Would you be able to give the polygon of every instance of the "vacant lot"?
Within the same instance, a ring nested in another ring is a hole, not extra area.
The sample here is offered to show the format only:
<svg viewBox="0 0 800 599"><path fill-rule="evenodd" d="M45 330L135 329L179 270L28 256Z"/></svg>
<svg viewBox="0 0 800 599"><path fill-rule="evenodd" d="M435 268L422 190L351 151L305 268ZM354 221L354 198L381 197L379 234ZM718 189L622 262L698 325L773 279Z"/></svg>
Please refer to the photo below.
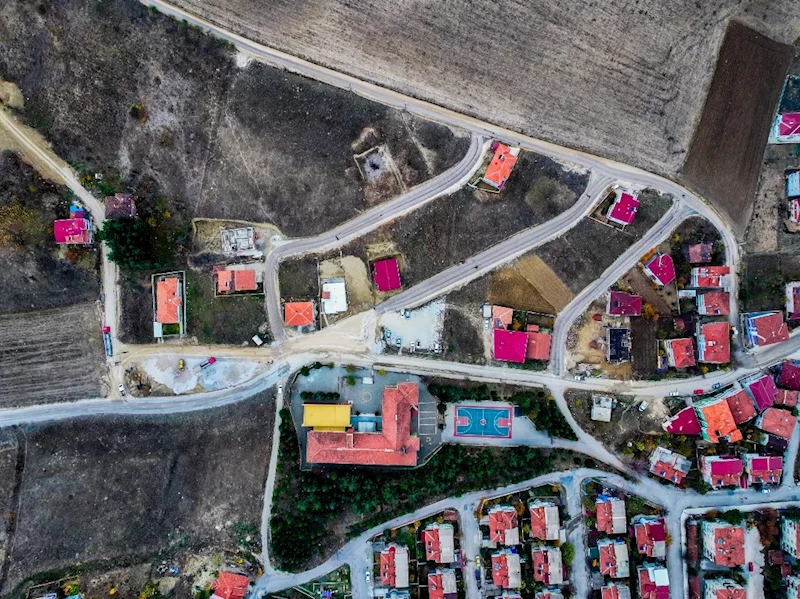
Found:
<svg viewBox="0 0 800 599"><path fill-rule="evenodd" d="M646 378L656 373L658 365L658 352L659 348L657 334L657 322L643 317L631 318L632 345L631 350L633 375L637 378Z"/></svg>
<svg viewBox="0 0 800 599"><path fill-rule="evenodd" d="M667 211L671 205L672 198L646 189L639 196L641 203L635 222L623 231L619 231L597 222L587 219L582 220L578 225L562 236L546 244L532 253L538 256L551 268L573 293L578 293L587 285L596 279L626 250L645 234Z"/></svg>
<svg viewBox="0 0 800 599"><path fill-rule="evenodd" d="M271 222L289 236L314 234L344 221L368 207L367 192L352 156L374 145L387 145L404 185L412 185L430 177L458 161L468 145L468 138L437 124L430 123L351 94L256 63L238 67L234 50L224 43L152 11L135 0L43 0L34 4L21 2L3 4L0 31L0 77L18 84L26 98L25 118L52 142L57 153L84 173L120 174L123 185L146 189L169 200L169 212L175 217L209 216ZM387 199L370 192L372 202Z"/></svg>
<svg viewBox="0 0 800 599"><path fill-rule="evenodd" d="M74 400L99 396L103 391L102 384L104 357L100 320L96 304L91 302L56 309L0 316L0 408Z"/></svg>
<svg viewBox="0 0 800 599"><path fill-rule="evenodd" d="M683 176L687 182L714 203L720 211L729 216L739 235L743 235L750 218L758 177L771 122L793 54L791 47L777 43L733 21L725 37L703 111L683 168Z"/></svg>
<svg viewBox="0 0 800 599"><path fill-rule="evenodd" d="M444 355L447 359L461 362L485 364L491 355L486 356L484 338L489 334L483 327L483 319L480 309L483 304L487 302L491 277L487 275L469 283L463 287L452 292L446 296L447 305L443 331L443 345Z"/></svg>
<svg viewBox="0 0 800 599"><path fill-rule="evenodd" d="M800 280L800 255L760 254L746 256L744 260L744 267L741 274L742 279L739 298L742 312L768 310L783 310L785 306L785 283L792 281Z"/></svg>
<svg viewBox="0 0 800 599"><path fill-rule="evenodd" d="M497 271L491 277L488 299L490 303L518 309L553 314L560 312L573 298L572 292L538 256L527 256L516 261L510 266Z"/></svg>
<svg viewBox="0 0 800 599"><path fill-rule="evenodd" d="M258 526L261 516L264 487L271 445L274 394L269 391L240 404L200 413L166 417L140 417L81 419L26 430L26 455L15 534L4 594L8 593L21 581L39 572L58 572L78 563L94 562L109 563L120 558L146 559L161 551L177 551L192 548L220 548L234 545L236 525Z"/></svg>
<svg viewBox="0 0 800 599"><path fill-rule="evenodd" d="M711 75L728 18L734 16L789 44L796 38L798 17L793 0L758 2L719 0L713 2L641 0L633 6L628 0L593 2L550 0L523 3L458 0L448 3L446 11L435 5L373 0L367 6L343 0L316 0L299 5L288 0L270 2L268 11L256 0L178 0L177 4L249 37L303 58L462 112L540 137L664 173L676 173L684 159Z"/></svg>
<svg viewBox="0 0 800 599"><path fill-rule="evenodd" d="M68 251L59 249L53 238L53 221L58 218L67 218L69 207L65 189L41 178L32 167L22 162L15 153L4 151L0 153L0 289L0 313L19 312L64 306L98 298L100 289L97 268L98 253L94 250L73 248Z"/></svg>

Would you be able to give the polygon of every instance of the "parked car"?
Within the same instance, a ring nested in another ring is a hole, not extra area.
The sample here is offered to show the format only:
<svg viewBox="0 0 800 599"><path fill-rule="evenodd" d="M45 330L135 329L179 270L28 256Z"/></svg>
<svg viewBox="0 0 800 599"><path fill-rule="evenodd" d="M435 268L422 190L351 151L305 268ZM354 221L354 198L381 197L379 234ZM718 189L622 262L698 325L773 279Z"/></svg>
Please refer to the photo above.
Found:
<svg viewBox="0 0 800 599"><path fill-rule="evenodd" d="M385 331L385 338L387 341L391 341L392 335L392 334L391 330L387 329Z"/></svg>
<svg viewBox="0 0 800 599"><path fill-rule="evenodd" d="M180 371L184 371L185 369L185 360L183 359L179 359L178 366L178 370Z"/></svg>
<svg viewBox="0 0 800 599"><path fill-rule="evenodd" d="M638 408L638 409L640 412L644 412L648 407L649 404L648 403L646 400L642 400L639 405Z"/></svg>
<svg viewBox="0 0 800 599"><path fill-rule="evenodd" d="M671 394L668 394L672 397L676 397L679 396L679 392L677 390L675 391L669 393Z"/></svg>
<svg viewBox="0 0 800 599"><path fill-rule="evenodd" d="M481 555L476 555L475 560L475 564L476 568L480 568L481 561L480 556Z"/></svg>
<svg viewBox="0 0 800 599"><path fill-rule="evenodd" d="M488 318L486 319L484 319L484 330L488 330L489 329L490 321Z"/></svg>
<svg viewBox="0 0 800 599"><path fill-rule="evenodd" d="M395 341L395 344L399 349L402 345L402 341L401 337L397 337Z"/></svg>
<svg viewBox="0 0 800 599"><path fill-rule="evenodd" d="M722 387L722 384L720 383L714 383L712 386L712 390L716 390Z"/></svg>
<svg viewBox="0 0 800 599"><path fill-rule="evenodd" d="M217 358L213 357L209 357L208 359L200 364L200 368L202 369L206 368L211 365L215 364Z"/></svg>
<svg viewBox="0 0 800 599"><path fill-rule="evenodd" d="M368 584L370 583L371 577L369 570L368 569L365 573L365 579Z"/></svg>
<svg viewBox="0 0 800 599"><path fill-rule="evenodd" d="M704 390L702 389L696 389L693 391L693 395L702 395L704 394Z"/></svg>
<svg viewBox="0 0 800 599"><path fill-rule="evenodd" d="M126 396L126 392L124 384L119 384L118 389L122 397Z"/></svg>

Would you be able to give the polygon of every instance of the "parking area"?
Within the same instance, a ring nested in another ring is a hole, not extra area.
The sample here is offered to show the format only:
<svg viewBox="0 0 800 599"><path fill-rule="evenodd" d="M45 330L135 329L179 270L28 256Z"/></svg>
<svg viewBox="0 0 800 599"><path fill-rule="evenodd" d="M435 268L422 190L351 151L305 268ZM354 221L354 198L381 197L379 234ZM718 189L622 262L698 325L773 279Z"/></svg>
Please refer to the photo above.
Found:
<svg viewBox="0 0 800 599"><path fill-rule="evenodd" d="M388 312L380 317L379 325L382 334L375 351L381 353L390 351L407 352L440 352L441 348L445 309L445 299L439 299L417 309Z"/></svg>

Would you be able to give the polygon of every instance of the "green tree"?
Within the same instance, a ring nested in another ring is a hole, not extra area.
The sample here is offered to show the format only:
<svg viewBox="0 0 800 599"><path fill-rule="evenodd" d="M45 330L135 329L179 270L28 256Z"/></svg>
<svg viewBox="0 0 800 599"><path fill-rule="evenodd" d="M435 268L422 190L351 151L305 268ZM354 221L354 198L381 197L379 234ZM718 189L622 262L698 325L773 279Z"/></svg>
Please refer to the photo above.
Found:
<svg viewBox="0 0 800 599"><path fill-rule="evenodd" d="M575 548L573 544L569 543L565 543L561 545L562 560L567 564L571 564L575 557Z"/></svg>

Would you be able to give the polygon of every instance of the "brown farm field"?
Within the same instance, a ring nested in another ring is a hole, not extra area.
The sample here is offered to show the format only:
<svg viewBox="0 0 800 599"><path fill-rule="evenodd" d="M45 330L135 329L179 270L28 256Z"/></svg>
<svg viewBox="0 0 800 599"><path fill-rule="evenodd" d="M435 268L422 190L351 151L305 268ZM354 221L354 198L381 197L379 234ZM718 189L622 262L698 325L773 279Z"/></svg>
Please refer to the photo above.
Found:
<svg viewBox="0 0 800 599"><path fill-rule="evenodd" d="M99 313L95 302L89 302L65 307L26 313L0 315L0 408L13 407L74 400L100 396L104 391L102 380L104 376L104 354Z"/></svg>
<svg viewBox="0 0 800 599"><path fill-rule="evenodd" d="M661 173L674 174L681 167L700 113L728 19L734 17L787 44L795 41L799 17L794 0L713 0L709 1L617 0L590 2L571 0L541 0L533 2L455 0L446 5L375 0L366 3L341 0L313 0L299 4L285 0L176 0L177 5L256 41L311 61L461 112L557 143L582 149Z"/></svg>
<svg viewBox="0 0 800 599"><path fill-rule="evenodd" d="M24 429L24 472L16 479L22 482L16 492L19 498L12 549L7 558L3 595L7 596L29 577L58 579L76 565L112 567L121 560L144 562L155 557L170 560L173 553L200 548L208 550L236 547L237 528L243 525L258 531L262 511L264 487L269 460L274 413L274 391L268 391L238 404L203 412L161 417L106 417L74 420Z"/></svg>
<svg viewBox="0 0 800 599"><path fill-rule="evenodd" d="M720 51L717 65L704 108L688 153L682 173L683 179L715 204L718 209L729 217L739 235L743 235L750 220L760 170L771 123L781 92L783 82L793 58L793 49L789 46L780 44L734 21L729 27Z"/></svg>
<svg viewBox="0 0 800 599"><path fill-rule="evenodd" d="M192 217L214 217L272 223L288 236L311 235L329 229L403 188L426 180L458 162L470 143L467 135L357 96L259 63L239 61L230 45L149 9L137 0L42 0L36 3L22 2L4 3L0 11L0 78L17 84L25 97L24 118L52 142L55 152L84 174L105 173L107 182L119 176L121 185L164 197L174 218L187 222ZM400 179L385 195L367 185L360 175L353 156L379 144L387 148Z"/></svg>

